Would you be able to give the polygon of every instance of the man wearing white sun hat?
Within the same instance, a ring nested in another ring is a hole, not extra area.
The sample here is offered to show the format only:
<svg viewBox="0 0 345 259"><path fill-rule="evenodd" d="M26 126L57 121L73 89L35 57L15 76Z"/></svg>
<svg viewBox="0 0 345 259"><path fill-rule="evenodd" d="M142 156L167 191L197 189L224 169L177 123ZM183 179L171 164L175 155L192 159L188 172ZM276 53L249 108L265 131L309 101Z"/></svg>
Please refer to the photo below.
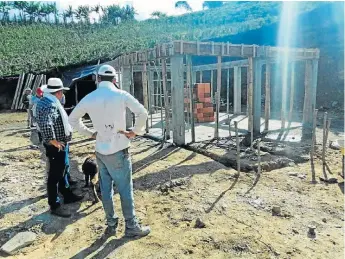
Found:
<svg viewBox="0 0 345 259"><path fill-rule="evenodd" d="M116 84L116 71L111 65L102 65L97 71L98 88L89 94L80 101L70 115L69 121L73 127L83 134L96 139L96 152L97 162L100 172L100 184L102 196L102 201L107 221L107 233L115 235L118 222L118 216L114 213L113 194L113 181L117 187L120 196L123 215L126 223L125 234L127 237L140 236L147 236L150 232L150 228L146 226L141 226L136 218L134 204L132 174L132 166L128 149L130 145L130 138L143 134L146 125L147 115L146 109L130 94L117 88ZM129 108L136 116L136 123L132 131L126 131L126 109ZM95 130L88 129L80 119L87 113L90 117Z"/></svg>
<svg viewBox="0 0 345 259"><path fill-rule="evenodd" d="M37 122L41 133L49 164L48 173L47 191L48 193L48 202L52 214L62 217L69 217L72 215L61 207L58 197L58 191L63 195L65 204L80 201L83 197L73 193L65 180L66 168L66 155L68 155L68 143L72 137L72 128L68 122L68 117L60 102L64 90L70 90L64 87L60 78L50 78L44 90L43 98L38 102L36 108Z"/></svg>

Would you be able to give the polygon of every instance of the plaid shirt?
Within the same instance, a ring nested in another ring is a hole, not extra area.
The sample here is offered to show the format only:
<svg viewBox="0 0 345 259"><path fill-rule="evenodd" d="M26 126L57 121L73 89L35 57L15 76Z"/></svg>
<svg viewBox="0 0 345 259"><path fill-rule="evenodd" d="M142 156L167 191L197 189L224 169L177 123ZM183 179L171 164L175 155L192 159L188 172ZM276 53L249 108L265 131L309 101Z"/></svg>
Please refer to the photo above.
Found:
<svg viewBox="0 0 345 259"><path fill-rule="evenodd" d="M36 108L37 122L44 142L48 144L52 140L56 140L65 144L71 140L72 134L67 137L65 134L62 118L58 109L56 105L51 101L47 98L43 97L37 104Z"/></svg>

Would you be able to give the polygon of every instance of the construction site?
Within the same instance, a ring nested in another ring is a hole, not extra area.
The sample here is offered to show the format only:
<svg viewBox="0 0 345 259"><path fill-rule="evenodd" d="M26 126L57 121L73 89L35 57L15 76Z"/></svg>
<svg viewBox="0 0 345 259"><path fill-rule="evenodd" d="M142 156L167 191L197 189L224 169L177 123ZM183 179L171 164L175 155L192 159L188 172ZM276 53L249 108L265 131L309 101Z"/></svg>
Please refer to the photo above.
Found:
<svg viewBox="0 0 345 259"><path fill-rule="evenodd" d="M27 113L23 111L22 99L26 88L35 90L46 83L50 76L44 73L21 73L16 81L10 111L0 112L0 248L0 258L31 258L35 259L64 258L78 259L131 258L304 258L344 258L344 170L345 166L344 121L344 109L329 109L317 104L319 82L321 70L319 64L323 51L318 48L304 48L232 43L228 42L175 40L157 44L153 47L124 53L111 60L93 65L77 72L69 72L73 76L62 78L70 89L65 93L67 106L72 110L84 96L97 89L97 68L105 64L113 66L117 72L117 86L139 100L148 112L145 134L132 139L130 151L133 168L133 179L136 214L142 223L151 227L151 234L144 238L131 239L124 236L125 222L122 218L119 193L115 190L114 198L115 210L120 216L117 236L104 235L106 227L102 203L94 203L84 187L84 177L81 166L86 157L95 153L95 141L74 132L70 147L70 166L72 175L78 182L75 190L85 195L82 202L66 205L73 217L66 219L55 217L49 213L46 185L46 167L38 147L31 142L32 129L26 127ZM137 121L133 113L127 108L126 126L129 131ZM87 127L94 128L89 117L83 117Z"/></svg>

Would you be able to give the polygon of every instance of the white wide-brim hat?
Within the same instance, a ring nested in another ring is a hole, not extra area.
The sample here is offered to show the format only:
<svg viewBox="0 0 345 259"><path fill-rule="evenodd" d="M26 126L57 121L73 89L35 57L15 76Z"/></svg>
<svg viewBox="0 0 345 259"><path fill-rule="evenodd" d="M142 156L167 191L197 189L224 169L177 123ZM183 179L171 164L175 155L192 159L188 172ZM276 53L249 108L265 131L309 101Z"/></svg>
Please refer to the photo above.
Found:
<svg viewBox="0 0 345 259"><path fill-rule="evenodd" d="M57 78L50 78L48 81L47 85L45 85L41 87L44 93L52 93L63 90L70 90L70 88L64 87L62 82L61 79Z"/></svg>

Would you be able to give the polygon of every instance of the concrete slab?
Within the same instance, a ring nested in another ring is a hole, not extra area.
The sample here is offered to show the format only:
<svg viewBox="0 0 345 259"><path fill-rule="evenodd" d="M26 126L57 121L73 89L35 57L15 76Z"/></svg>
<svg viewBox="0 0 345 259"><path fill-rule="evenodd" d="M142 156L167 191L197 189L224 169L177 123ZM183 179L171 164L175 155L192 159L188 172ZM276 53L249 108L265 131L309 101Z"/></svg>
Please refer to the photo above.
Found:
<svg viewBox="0 0 345 259"><path fill-rule="evenodd" d="M35 233L31 232L21 232L17 234L14 237L4 244L1 248L2 251L10 255L12 255L20 249L27 246L31 244L35 241L37 236Z"/></svg>
<svg viewBox="0 0 345 259"><path fill-rule="evenodd" d="M271 119L269 122L269 129L266 136L267 139L282 141L298 142L302 140L302 123L298 122L286 123L285 129L281 130L281 120ZM248 118L245 114L236 115L232 114L220 113L219 138L225 138L235 135L234 121L238 122L239 135L244 135L248 133ZM200 142L210 140L214 138L215 126L216 126L215 122L210 122L206 123L195 123L195 132L196 142ZM161 126L165 126L164 120L165 116L163 111L163 122L162 124L160 112L150 115L149 116L149 134L157 138L162 138L163 135ZM193 142L192 141L190 124L186 122L185 129L186 144ZM261 118L261 131L264 132L264 118ZM231 120L230 129L229 128L229 119ZM172 137L172 130L171 135Z"/></svg>

